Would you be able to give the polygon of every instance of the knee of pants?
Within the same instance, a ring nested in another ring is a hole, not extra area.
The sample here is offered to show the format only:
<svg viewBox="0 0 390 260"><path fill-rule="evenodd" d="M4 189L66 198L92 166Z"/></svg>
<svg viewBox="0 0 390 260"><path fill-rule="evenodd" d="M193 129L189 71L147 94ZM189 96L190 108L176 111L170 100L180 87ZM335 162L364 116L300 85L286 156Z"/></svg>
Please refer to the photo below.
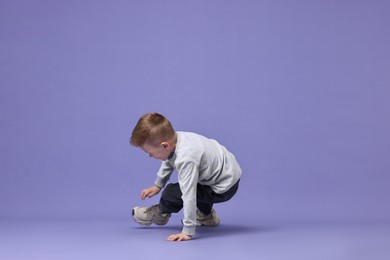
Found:
<svg viewBox="0 0 390 260"><path fill-rule="evenodd" d="M171 197L173 195L175 196L180 195L181 197L181 192L180 187L178 183L169 183L164 189L162 193L162 197Z"/></svg>
<svg viewBox="0 0 390 260"><path fill-rule="evenodd" d="M168 192L173 190L177 190L177 189L179 185L176 183L171 183L167 185L166 186L163 191L164 192Z"/></svg>

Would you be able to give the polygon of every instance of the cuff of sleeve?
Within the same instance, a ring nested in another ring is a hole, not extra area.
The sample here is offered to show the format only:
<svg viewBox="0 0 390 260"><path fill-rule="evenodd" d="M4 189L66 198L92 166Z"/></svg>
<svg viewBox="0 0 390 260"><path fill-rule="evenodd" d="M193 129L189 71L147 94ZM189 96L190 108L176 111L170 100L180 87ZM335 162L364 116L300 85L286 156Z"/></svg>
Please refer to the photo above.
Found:
<svg viewBox="0 0 390 260"><path fill-rule="evenodd" d="M162 180L158 178L157 178L154 183L155 185L161 188L163 188L164 187L166 183Z"/></svg>
<svg viewBox="0 0 390 260"><path fill-rule="evenodd" d="M190 236L194 236L196 231L196 226L191 226L189 227L183 226L182 233L183 233Z"/></svg>

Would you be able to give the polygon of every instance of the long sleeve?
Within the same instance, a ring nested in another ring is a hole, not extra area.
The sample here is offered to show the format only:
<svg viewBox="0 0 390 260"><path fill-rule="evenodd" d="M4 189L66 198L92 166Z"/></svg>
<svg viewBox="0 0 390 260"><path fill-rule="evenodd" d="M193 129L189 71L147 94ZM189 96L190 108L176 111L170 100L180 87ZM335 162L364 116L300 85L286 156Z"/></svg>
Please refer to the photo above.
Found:
<svg viewBox="0 0 390 260"><path fill-rule="evenodd" d="M189 235L194 235L196 227L196 221L197 197L196 199L197 191L197 187L199 172L199 167L198 163L192 162L186 162L182 164L179 164L178 171L178 176L179 180L180 188L182 192L183 208L183 228L182 233Z"/></svg>
<svg viewBox="0 0 390 260"><path fill-rule="evenodd" d="M156 180L155 181L155 185L156 185L162 188L163 186L164 188L170 177L174 169L174 167L167 161L163 161L157 174Z"/></svg>

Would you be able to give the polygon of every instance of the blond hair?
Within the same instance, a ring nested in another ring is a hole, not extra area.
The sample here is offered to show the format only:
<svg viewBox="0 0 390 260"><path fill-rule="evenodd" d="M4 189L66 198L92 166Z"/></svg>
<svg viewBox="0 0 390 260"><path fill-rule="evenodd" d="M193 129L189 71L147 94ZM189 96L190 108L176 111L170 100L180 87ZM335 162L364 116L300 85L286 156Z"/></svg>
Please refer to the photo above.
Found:
<svg viewBox="0 0 390 260"><path fill-rule="evenodd" d="M165 141L169 141L175 139L175 131L172 126L169 120L162 115L158 113L147 113L140 118L137 123L132 132L130 140L130 144L136 147L139 147L146 143L152 145L156 146L160 144Z"/></svg>

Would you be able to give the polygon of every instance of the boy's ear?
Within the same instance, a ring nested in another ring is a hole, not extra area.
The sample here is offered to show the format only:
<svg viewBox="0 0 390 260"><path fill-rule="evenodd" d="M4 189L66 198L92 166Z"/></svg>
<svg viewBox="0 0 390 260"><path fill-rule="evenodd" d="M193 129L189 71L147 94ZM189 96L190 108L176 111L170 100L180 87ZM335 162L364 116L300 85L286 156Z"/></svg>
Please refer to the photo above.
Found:
<svg viewBox="0 0 390 260"><path fill-rule="evenodd" d="M169 143L165 142L163 142L162 141L161 146L165 149L169 147Z"/></svg>

